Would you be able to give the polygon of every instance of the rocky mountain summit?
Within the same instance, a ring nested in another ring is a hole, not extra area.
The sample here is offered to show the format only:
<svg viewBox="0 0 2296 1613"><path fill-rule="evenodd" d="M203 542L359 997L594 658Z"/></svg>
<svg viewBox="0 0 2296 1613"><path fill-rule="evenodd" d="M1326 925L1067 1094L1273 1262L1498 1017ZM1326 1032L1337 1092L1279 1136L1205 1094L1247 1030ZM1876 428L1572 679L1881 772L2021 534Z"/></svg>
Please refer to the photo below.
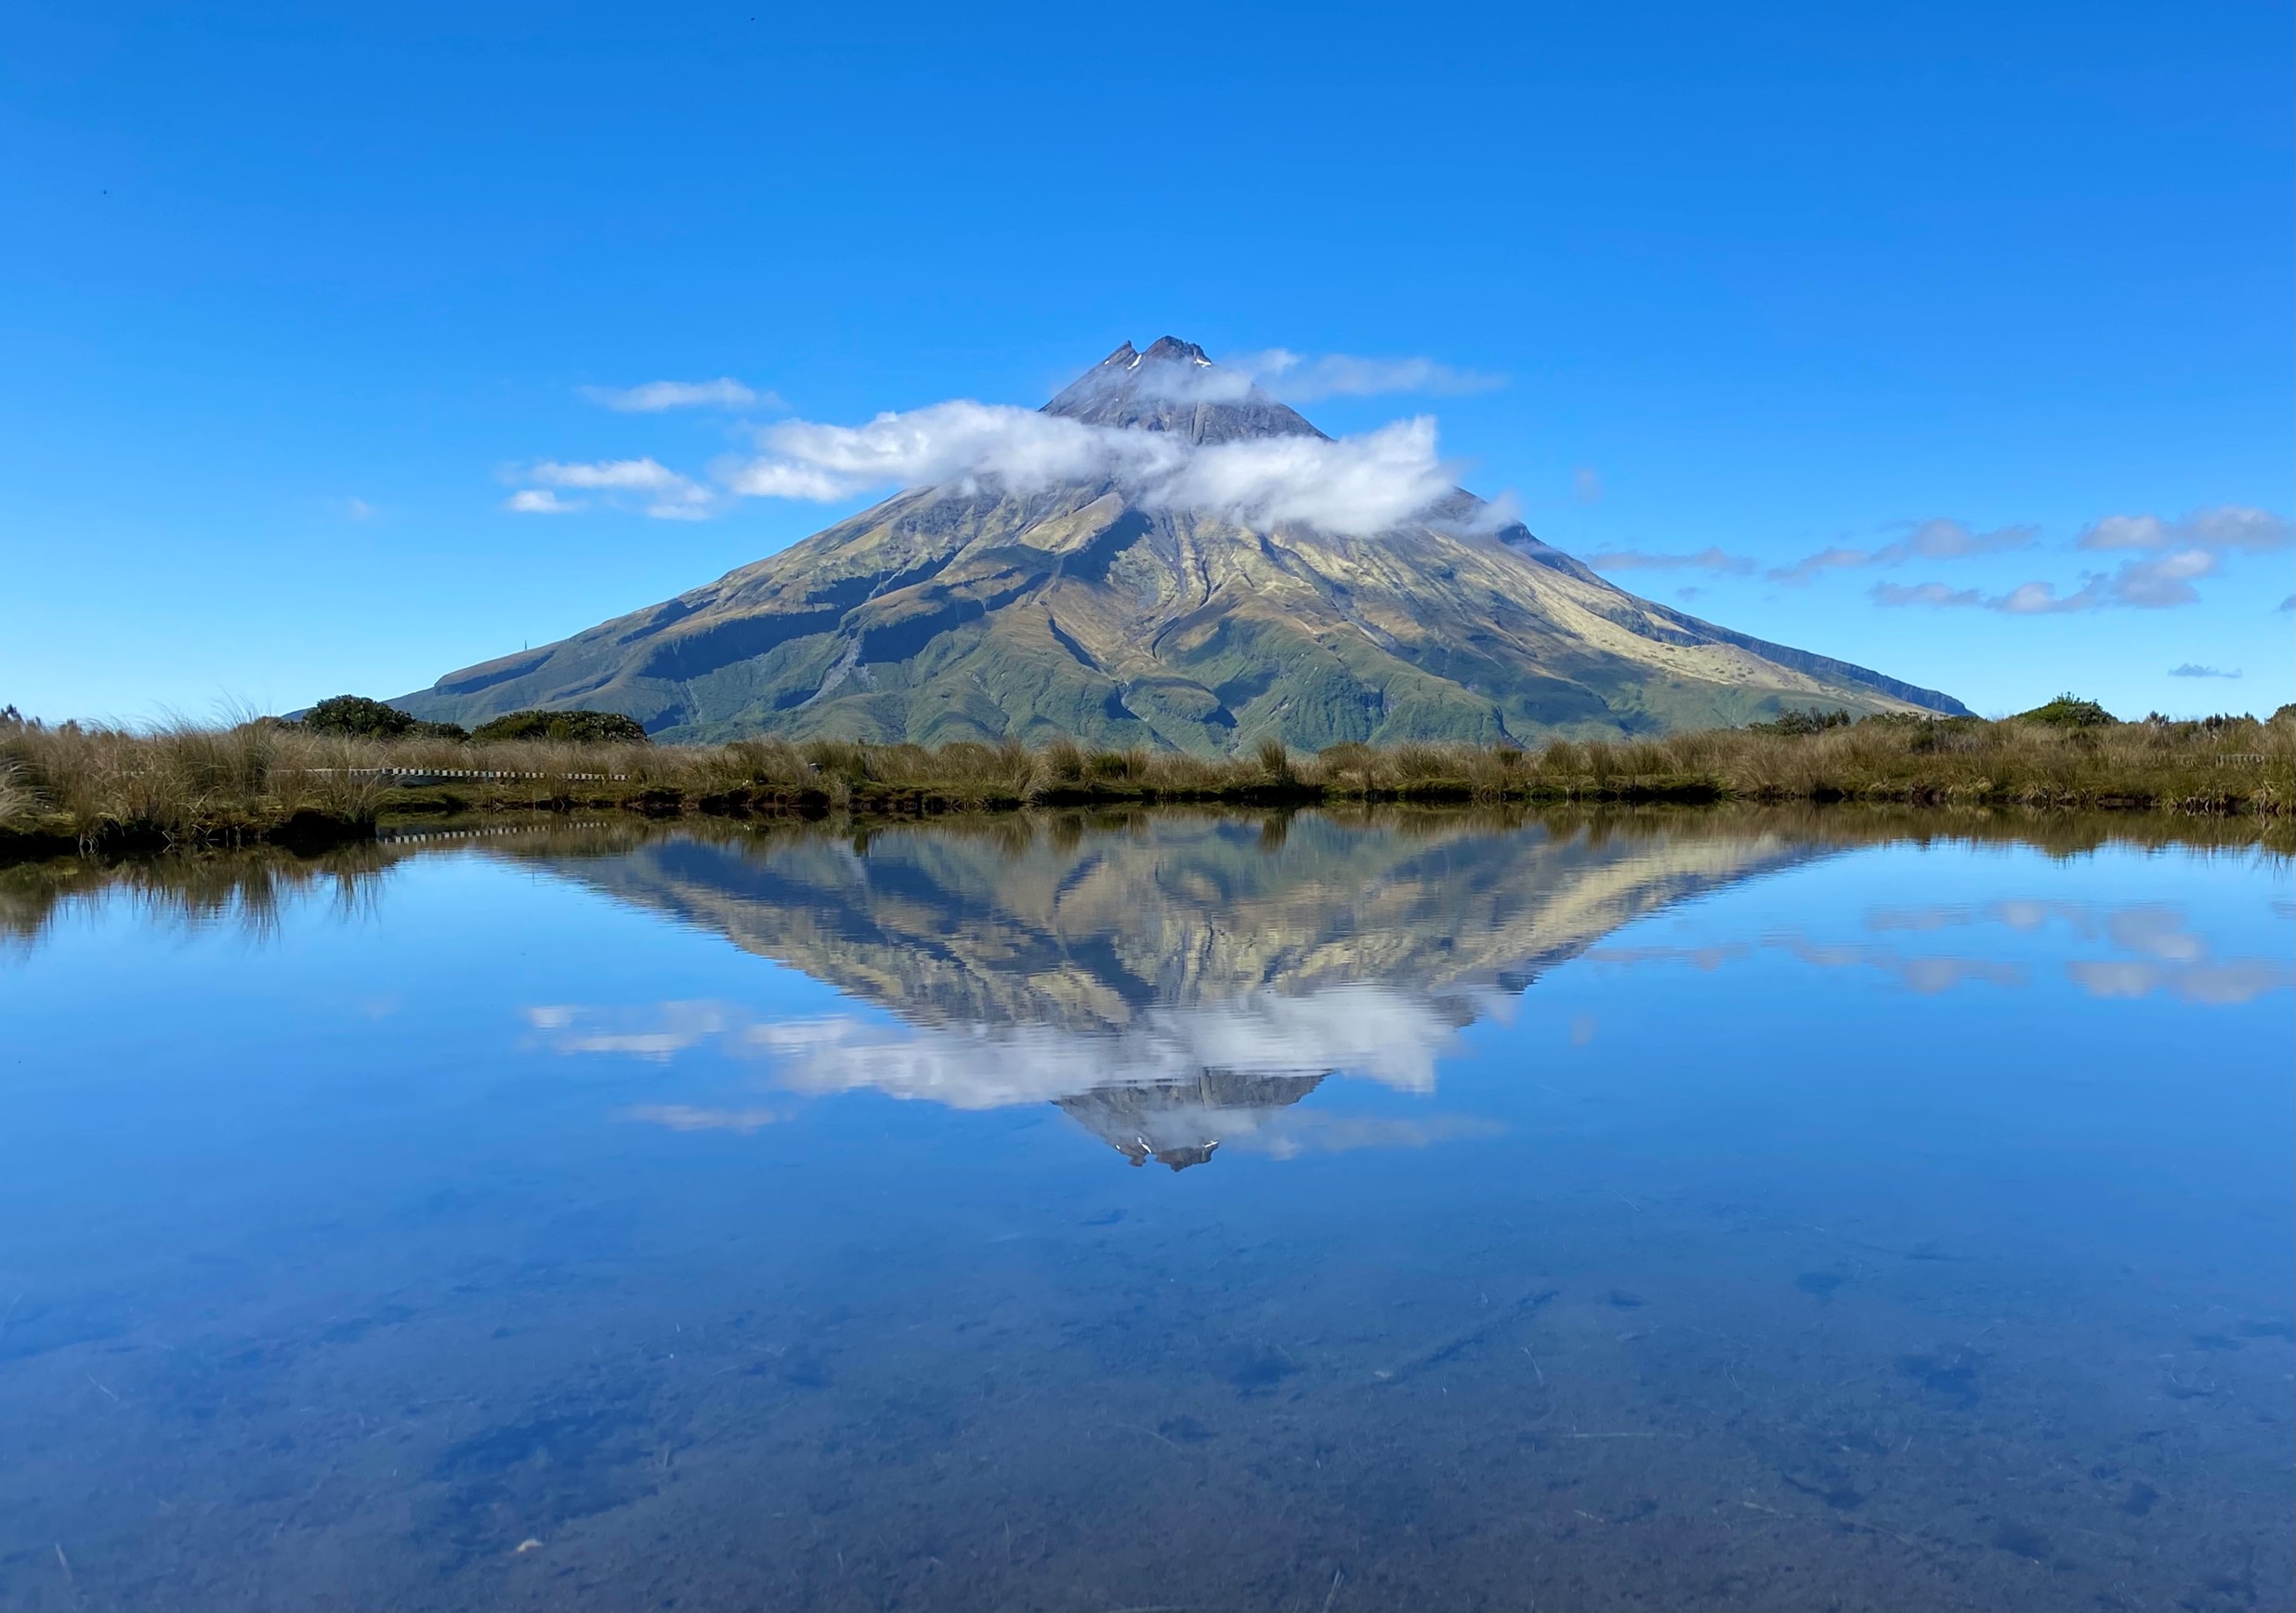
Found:
<svg viewBox="0 0 2296 1613"><path fill-rule="evenodd" d="M1590 739L1748 722L1791 707L1962 712L1952 698L1848 663L1740 635L1626 593L1457 488L1378 530L1338 533L1297 514L1265 516L1196 489L1304 465L1344 445L1194 345L1166 336L1141 352L1124 344L1043 407L1114 448L1105 467L1050 483L973 477L902 492L784 550L672 599L554 643L457 671L393 703L420 717L473 725L515 709L584 707L626 713L663 740L717 740L764 733L920 742L1069 736L1092 744L1223 753L1268 736L1310 750L1345 741ZM1147 488L1123 466L1162 466L1164 480ZM1319 507L1341 507L1351 493L1344 480L1324 493Z"/></svg>

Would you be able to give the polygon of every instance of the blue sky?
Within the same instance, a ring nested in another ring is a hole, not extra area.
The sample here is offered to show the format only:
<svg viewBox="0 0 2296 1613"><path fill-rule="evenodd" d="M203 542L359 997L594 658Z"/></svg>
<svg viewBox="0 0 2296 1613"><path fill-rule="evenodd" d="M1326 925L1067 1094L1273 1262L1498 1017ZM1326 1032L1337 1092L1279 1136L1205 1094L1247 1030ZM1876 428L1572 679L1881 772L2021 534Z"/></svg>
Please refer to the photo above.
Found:
<svg viewBox="0 0 2296 1613"><path fill-rule="evenodd" d="M957 397L1030 406L1121 342L1175 333L1213 350L1420 360L1504 384L1324 396L1302 407L1334 433L1427 413L1478 492L1513 492L1532 530L1663 602L2010 710L2075 688L2127 714L2270 708L2296 695L2292 567L2291 20L2285 5L1469 7L20 7L1 65L0 337L0 700L51 717L206 712L226 698L280 710L344 689L386 695L672 595L797 539L860 504L712 498L704 519L665 519L610 492L560 516L507 508L538 465L651 460L701 486L781 413L841 425ZM758 395L739 406L613 410L597 390L728 377Z"/></svg>

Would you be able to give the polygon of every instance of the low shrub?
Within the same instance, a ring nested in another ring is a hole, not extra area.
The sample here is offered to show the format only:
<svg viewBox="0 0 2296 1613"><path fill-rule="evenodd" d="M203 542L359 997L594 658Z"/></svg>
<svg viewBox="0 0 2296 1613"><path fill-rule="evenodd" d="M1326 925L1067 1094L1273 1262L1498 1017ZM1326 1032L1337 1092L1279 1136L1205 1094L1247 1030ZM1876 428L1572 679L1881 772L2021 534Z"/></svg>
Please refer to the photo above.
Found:
<svg viewBox="0 0 2296 1613"><path fill-rule="evenodd" d="M649 739L641 723L623 714L583 709L560 711L521 710L491 720L471 732L469 738L478 742L538 740L574 743L647 743Z"/></svg>

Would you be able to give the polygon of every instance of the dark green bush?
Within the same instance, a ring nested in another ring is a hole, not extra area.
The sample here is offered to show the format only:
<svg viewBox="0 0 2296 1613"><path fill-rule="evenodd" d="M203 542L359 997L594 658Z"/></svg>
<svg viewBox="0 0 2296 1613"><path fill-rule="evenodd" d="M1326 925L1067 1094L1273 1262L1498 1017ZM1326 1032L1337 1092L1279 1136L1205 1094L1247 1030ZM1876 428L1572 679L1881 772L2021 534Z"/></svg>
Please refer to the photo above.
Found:
<svg viewBox="0 0 2296 1613"><path fill-rule="evenodd" d="M639 722L623 714L579 709L564 711L528 710L511 713L480 725L469 737L479 742L518 740L546 740L566 742L646 743L649 738Z"/></svg>
<svg viewBox="0 0 2296 1613"><path fill-rule="evenodd" d="M1836 709L1829 711L1813 707L1806 710L1782 709L1778 717L1770 722L1749 724L1750 730L1787 737L1813 734L1835 728L1849 726L1853 719L1845 710Z"/></svg>
<svg viewBox="0 0 2296 1613"><path fill-rule="evenodd" d="M2039 722L2060 728L2080 728L2114 725L2119 720L2094 701L2083 699L2068 692L2062 694L2042 705L2017 715L2016 720Z"/></svg>
<svg viewBox="0 0 2296 1613"><path fill-rule="evenodd" d="M414 734L419 722L414 716L387 703L365 697L345 694L322 700L308 709L300 719L301 726L314 732L366 738L398 738Z"/></svg>

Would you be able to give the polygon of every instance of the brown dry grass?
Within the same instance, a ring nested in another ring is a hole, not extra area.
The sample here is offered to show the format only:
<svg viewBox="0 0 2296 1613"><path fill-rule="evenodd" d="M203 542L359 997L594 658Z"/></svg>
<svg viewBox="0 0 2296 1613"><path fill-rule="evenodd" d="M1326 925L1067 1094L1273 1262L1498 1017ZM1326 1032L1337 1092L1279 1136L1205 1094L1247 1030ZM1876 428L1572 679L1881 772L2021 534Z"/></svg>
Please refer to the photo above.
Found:
<svg viewBox="0 0 2296 1613"><path fill-rule="evenodd" d="M1883 802L1930 806L2122 806L2281 817L2296 800L2296 720L2053 727L2024 720L1871 720L1805 735L1717 729L1626 742L1555 742L1532 751L1429 743L1336 746L1315 755L1287 753L1270 741L1227 759L1153 752L1089 752L1064 739L1043 745L956 743L937 747L768 739L691 747L335 738L262 721L209 727L179 722L146 731L23 725L0 728L0 841L91 846L356 837L387 812L584 806L731 813L925 812L1124 800L1586 802L1620 801Z"/></svg>

